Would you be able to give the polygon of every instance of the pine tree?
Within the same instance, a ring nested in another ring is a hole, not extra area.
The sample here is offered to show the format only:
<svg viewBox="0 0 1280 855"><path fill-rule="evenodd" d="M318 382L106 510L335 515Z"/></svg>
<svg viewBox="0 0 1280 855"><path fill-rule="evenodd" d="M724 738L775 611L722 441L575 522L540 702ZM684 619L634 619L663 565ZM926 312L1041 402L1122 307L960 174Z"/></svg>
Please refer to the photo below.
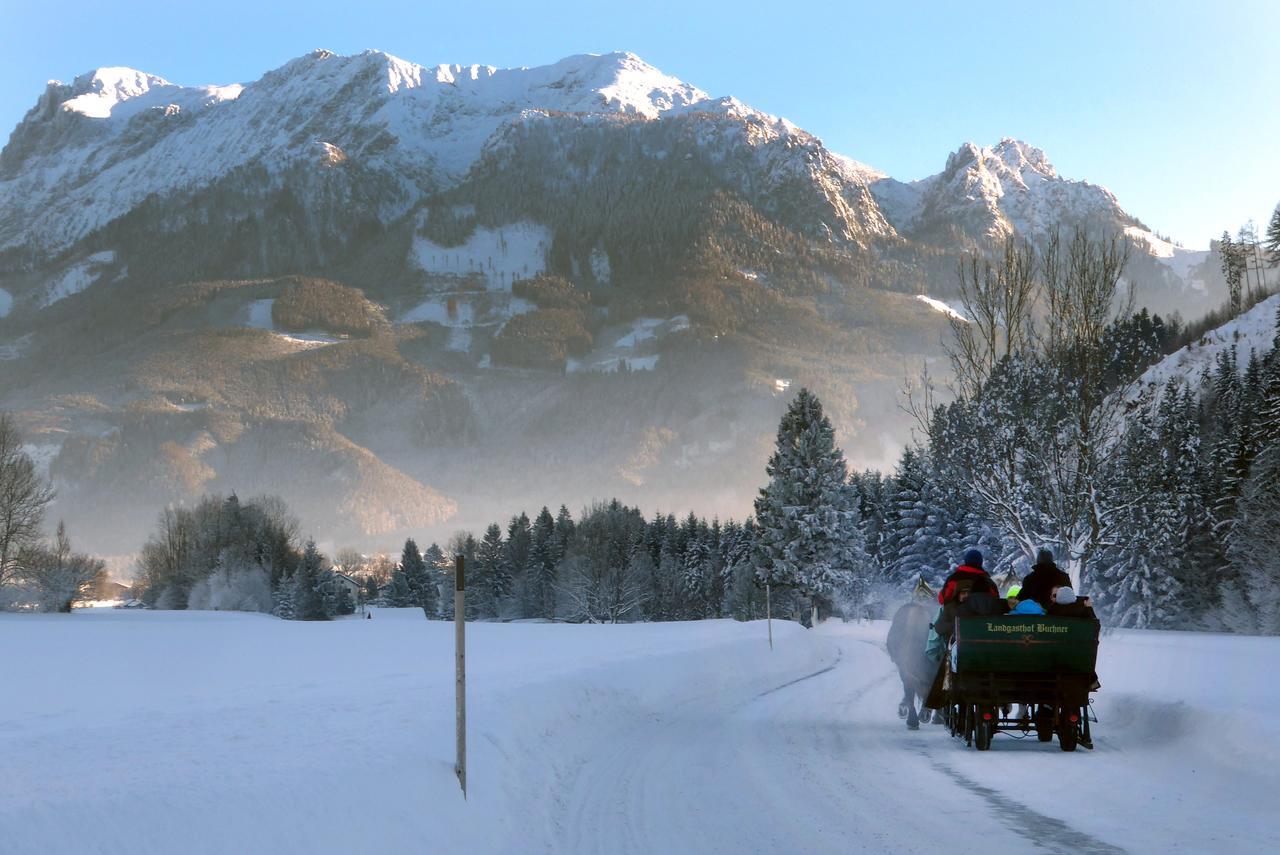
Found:
<svg viewBox="0 0 1280 855"><path fill-rule="evenodd" d="M707 596L709 584L709 568L712 552L704 532L696 531L689 536L681 567L679 579L679 588L681 596L681 615L689 619L700 619L707 616Z"/></svg>
<svg viewBox="0 0 1280 855"><path fill-rule="evenodd" d="M402 570L397 570L393 573L385 594L385 605L390 608L402 608L409 607L414 605L413 593L406 576Z"/></svg>
<svg viewBox="0 0 1280 855"><path fill-rule="evenodd" d="M427 599L424 606L429 618L444 617L442 605L446 600L452 603L452 563L444 554L439 545L433 542L423 554L423 560L428 578Z"/></svg>
<svg viewBox="0 0 1280 855"><path fill-rule="evenodd" d="M1280 636L1280 445L1273 445L1259 456L1254 470L1242 489L1239 507L1240 518L1235 537L1229 548L1229 556L1235 580L1225 591L1226 617L1229 627L1237 631Z"/></svg>
<svg viewBox="0 0 1280 855"><path fill-rule="evenodd" d="M507 566L501 529L496 523L489 526L477 549L475 567L474 586L468 585L475 591L474 610L469 608L473 617L500 617L504 600L511 592L511 579ZM470 606L473 598L468 597Z"/></svg>
<svg viewBox="0 0 1280 855"><path fill-rule="evenodd" d="M770 479L755 502L756 519L760 532L753 560L760 580L773 586L791 588L805 598L816 613L819 598L830 596L837 588L848 584L856 562L853 543L859 522L852 495L847 484L847 468L842 451L834 445L834 431L817 397L802 388L780 423L775 449L765 469Z"/></svg>
<svg viewBox="0 0 1280 855"><path fill-rule="evenodd" d="M555 571L559 556L555 556L555 521L548 508L544 505L531 526L529 560L526 583L526 615L549 619L554 617L554 589L556 580Z"/></svg>
<svg viewBox="0 0 1280 855"><path fill-rule="evenodd" d="M323 558L317 549L314 541L307 541L301 561L294 575L294 603L296 620L323 620L328 618L332 612L326 613L326 593L323 576L324 572Z"/></svg>
<svg viewBox="0 0 1280 855"><path fill-rule="evenodd" d="M296 588L292 574L281 577L273 596L274 601L272 615L287 620L296 620L295 592Z"/></svg>
<svg viewBox="0 0 1280 855"><path fill-rule="evenodd" d="M523 512L509 520L507 538L504 549L504 568L510 579L511 590L521 595L514 604L518 612L517 617L526 617L530 616L525 607L528 596L526 589L527 581L526 577L532 540L531 524L527 515Z"/></svg>
<svg viewBox="0 0 1280 855"><path fill-rule="evenodd" d="M553 543L553 556L557 563L565 558L574 541L576 531L576 527L571 515L566 506L562 504L556 516Z"/></svg>
<svg viewBox="0 0 1280 855"><path fill-rule="evenodd" d="M1113 544L1104 551L1099 572L1099 607L1119 626L1144 628L1169 626L1177 615L1179 586L1172 571L1182 557L1179 517L1177 457L1167 452L1160 424L1147 406L1141 406L1129 422L1122 439L1122 447L1110 479L1114 504L1121 509L1120 518L1113 523ZM1178 409L1176 389L1162 397L1161 422Z"/></svg>
<svg viewBox="0 0 1280 855"><path fill-rule="evenodd" d="M1269 222L1266 234L1265 245L1270 255L1270 267L1280 266L1280 206L1277 206Z"/></svg>
<svg viewBox="0 0 1280 855"><path fill-rule="evenodd" d="M1228 287L1229 304L1233 316L1238 315L1242 307L1242 299L1241 290L1244 267L1243 246L1234 242L1228 232L1224 230L1219 246L1221 268Z"/></svg>
<svg viewBox="0 0 1280 855"><path fill-rule="evenodd" d="M407 605L421 607L428 618L433 617L436 609L437 587L427 565L414 539L407 539L403 548L400 567L409 590L409 601Z"/></svg>

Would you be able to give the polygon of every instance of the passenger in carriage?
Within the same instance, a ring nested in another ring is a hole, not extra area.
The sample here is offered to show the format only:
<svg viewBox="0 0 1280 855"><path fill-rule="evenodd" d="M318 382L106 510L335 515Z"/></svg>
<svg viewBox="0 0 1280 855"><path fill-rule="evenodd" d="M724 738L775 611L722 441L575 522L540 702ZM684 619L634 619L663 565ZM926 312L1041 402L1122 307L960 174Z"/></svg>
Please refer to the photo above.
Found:
<svg viewBox="0 0 1280 855"><path fill-rule="evenodd" d="M1073 589L1069 586L1059 586L1054 589L1051 604L1047 610L1048 616L1087 619L1097 622L1098 618L1091 606L1091 600L1087 597L1078 597Z"/></svg>
<svg viewBox="0 0 1280 855"><path fill-rule="evenodd" d="M1036 562L1028 576L1024 578L1018 596L1018 601L1034 600L1047 610L1052 602L1052 591L1059 586L1068 586L1072 583L1069 576L1055 564L1053 552L1047 548L1041 548L1038 552Z"/></svg>
<svg viewBox="0 0 1280 855"><path fill-rule="evenodd" d="M938 596L938 602L944 606L954 601L962 601L974 593L985 593L995 598L999 599L999 589L983 568L983 555L978 549L970 549L965 553L963 562L948 576Z"/></svg>
<svg viewBox="0 0 1280 855"><path fill-rule="evenodd" d="M1020 601L1009 613L1012 616L1043 616L1047 613L1036 601L1031 599Z"/></svg>
<svg viewBox="0 0 1280 855"><path fill-rule="evenodd" d="M1095 623L1101 624L1091 605L1091 599L1087 597L1078 597L1073 589L1068 586L1061 586L1054 589L1053 596L1053 601L1048 611L1049 616L1091 620ZM1101 687L1096 670L1094 671L1090 691L1096 691Z"/></svg>
<svg viewBox="0 0 1280 855"><path fill-rule="evenodd" d="M998 587L982 567L983 557L979 550L971 549L964 555L964 561L948 576L938 597L942 607L933 625L935 636L931 636L928 648L930 657L937 661L941 658L940 648L954 633L955 617L1002 615L1008 610L1008 603L1000 597Z"/></svg>

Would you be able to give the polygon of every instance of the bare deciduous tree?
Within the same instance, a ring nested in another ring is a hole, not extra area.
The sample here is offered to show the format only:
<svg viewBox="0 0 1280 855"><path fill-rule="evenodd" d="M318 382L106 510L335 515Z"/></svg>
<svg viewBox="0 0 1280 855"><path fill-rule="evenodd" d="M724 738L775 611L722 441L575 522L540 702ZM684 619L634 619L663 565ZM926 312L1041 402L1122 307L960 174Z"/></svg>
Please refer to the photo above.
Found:
<svg viewBox="0 0 1280 855"><path fill-rule="evenodd" d="M1078 228L1065 246L1055 235L1038 256L1028 245L1006 242L1003 258L994 264L971 260L961 273L962 296L970 323L955 321L956 342L950 353L956 373L959 407L951 431L938 445L954 449L951 464L968 485L984 510L1029 557L1042 544L1058 545L1067 570L1078 585L1088 561L1106 544L1108 521L1116 509L1108 507L1104 494L1104 469L1116 449L1115 432L1127 389L1115 389L1107 383L1108 355L1102 344L1109 325L1132 307L1122 294L1122 276L1128 257L1128 245L1120 236L1098 237Z"/></svg>
<svg viewBox="0 0 1280 855"><path fill-rule="evenodd" d="M40 477L30 456L23 451L20 435L10 414L0 412L0 586L12 580L20 569L19 557L23 550L34 546L40 539L45 510L53 498L53 492L46 480Z"/></svg>
<svg viewBox="0 0 1280 855"><path fill-rule="evenodd" d="M1005 240L1002 257L996 262L973 255L959 266L960 293L965 319L952 318L955 343L949 351L959 394L964 397L973 397L1004 357L1023 351L1031 345L1033 330L1032 320L1035 302L1037 260L1035 250L1029 243L1010 237Z"/></svg>
<svg viewBox="0 0 1280 855"><path fill-rule="evenodd" d="M63 523L59 522L54 542L47 546L24 548L21 554L19 578L37 591L41 608L46 611L69 612L74 602L101 585L105 578L105 565L101 560L73 552Z"/></svg>

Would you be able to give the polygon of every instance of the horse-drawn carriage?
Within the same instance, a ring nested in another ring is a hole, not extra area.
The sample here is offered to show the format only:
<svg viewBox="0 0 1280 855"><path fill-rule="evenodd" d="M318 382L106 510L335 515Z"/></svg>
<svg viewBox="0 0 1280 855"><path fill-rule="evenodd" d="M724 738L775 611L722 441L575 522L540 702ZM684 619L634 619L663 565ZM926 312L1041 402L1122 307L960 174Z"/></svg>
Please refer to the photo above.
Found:
<svg viewBox="0 0 1280 855"><path fill-rule="evenodd" d="M952 734L981 751L989 749L995 733L1006 732L1027 736L1034 731L1041 742L1051 741L1056 734L1062 751L1074 751L1078 744L1091 749L1089 695L1096 685L1095 669L1100 626L1095 620L1077 618L992 616L956 618L954 640L949 651L942 688L944 716ZM1024 707L1028 717L1016 716L1015 705Z"/></svg>

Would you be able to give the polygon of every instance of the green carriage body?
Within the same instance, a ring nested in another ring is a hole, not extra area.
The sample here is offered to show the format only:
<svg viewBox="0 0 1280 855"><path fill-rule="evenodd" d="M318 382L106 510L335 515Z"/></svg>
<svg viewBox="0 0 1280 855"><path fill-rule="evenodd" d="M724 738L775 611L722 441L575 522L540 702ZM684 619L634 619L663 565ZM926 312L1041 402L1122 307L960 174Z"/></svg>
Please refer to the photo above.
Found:
<svg viewBox="0 0 1280 855"><path fill-rule="evenodd" d="M1044 616L1005 616L994 617L961 617L956 621L952 668L957 675L981 673L1002 674L1027 674L1092 675L1095 670L1100 626L1096 621L1076 618L1059 618Z"/></svg>

